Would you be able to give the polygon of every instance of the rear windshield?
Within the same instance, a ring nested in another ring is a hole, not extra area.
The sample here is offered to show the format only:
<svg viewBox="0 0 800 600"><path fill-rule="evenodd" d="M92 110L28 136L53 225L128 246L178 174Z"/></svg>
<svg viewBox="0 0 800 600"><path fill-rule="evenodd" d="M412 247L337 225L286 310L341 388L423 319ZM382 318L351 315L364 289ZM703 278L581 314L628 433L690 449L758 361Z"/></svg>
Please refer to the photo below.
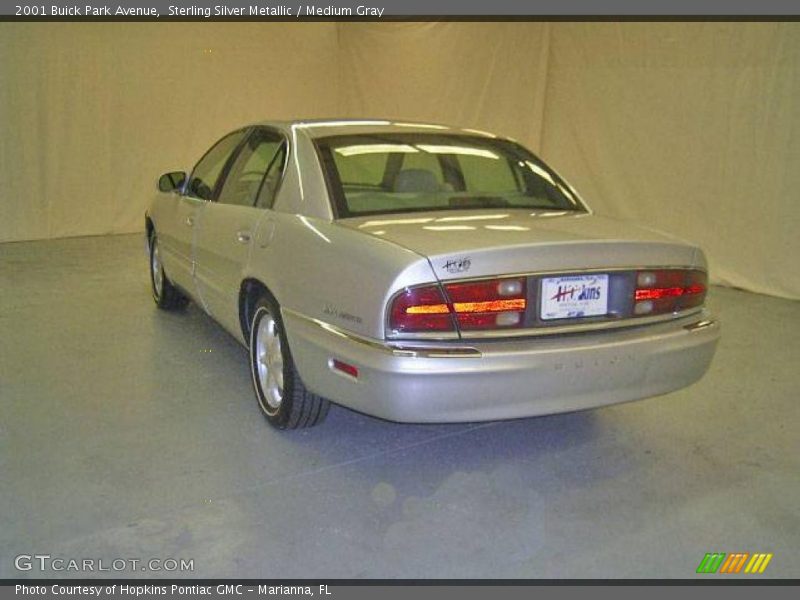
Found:
<svg viewBox="0 0 800 600"><path fill-rule="evenodd" d="M315 140L339 218L378 214L443 210L502 208L572 210L585 210L568 186L533 154L517 144L507 140L468 136L419 133L383 133L326 137Z"/></svg>

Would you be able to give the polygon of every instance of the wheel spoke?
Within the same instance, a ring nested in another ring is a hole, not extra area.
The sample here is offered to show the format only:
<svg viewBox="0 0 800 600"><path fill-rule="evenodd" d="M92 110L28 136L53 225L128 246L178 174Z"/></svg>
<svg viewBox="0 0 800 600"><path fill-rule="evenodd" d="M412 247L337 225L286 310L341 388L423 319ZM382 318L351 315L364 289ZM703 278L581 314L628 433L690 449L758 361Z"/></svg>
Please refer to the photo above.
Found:
<svg viewBox="0 0 800 600"><path fill-rule="evenodd" d="M153 280L154 291L157 298L160 298L163 286L163 271L161 266L159 250L157 240L154 239L152 243L151 268Z"/></svg>
<svg viewBox="0 0 800 600"><path fill-rule="evenodd" d="M260 318L256 331L254 352L256 357L257 374L264 400L270 409L277 409L282 402L283 388L283 357L281 351L281 345L276 322L272 315L267 313Z"/></svg>

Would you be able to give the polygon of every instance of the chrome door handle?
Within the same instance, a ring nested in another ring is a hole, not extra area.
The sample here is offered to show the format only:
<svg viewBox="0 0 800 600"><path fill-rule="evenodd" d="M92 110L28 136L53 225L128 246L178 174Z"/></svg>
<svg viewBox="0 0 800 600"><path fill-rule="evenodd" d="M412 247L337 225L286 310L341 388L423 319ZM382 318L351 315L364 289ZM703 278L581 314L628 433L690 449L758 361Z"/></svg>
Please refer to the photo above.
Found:
<svg viewBox="0 0 800 600"><path fill-rule="evenodd" d="M251 239L251 235L249 231L241 230L243 231L238 231L236 235L237 241L241 243L249 243Z"/></svg>
<svg viewBox="0 0 800 600"><path fill-rule="evenodd" d="M188 216L185 222L187 226L192 227L194 224L194 217L190 216Z"/></svg>

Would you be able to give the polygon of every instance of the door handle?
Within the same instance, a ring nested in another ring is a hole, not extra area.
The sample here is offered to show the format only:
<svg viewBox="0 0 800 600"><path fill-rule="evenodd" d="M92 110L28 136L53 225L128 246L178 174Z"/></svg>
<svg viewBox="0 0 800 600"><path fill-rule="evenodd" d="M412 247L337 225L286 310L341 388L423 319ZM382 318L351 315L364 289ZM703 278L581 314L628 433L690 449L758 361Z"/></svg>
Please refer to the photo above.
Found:
<svg viewBox="0 0 800 600"><path fill-rule="evenodd" d="M190 227L192 227L194 224L194 217L190 216L188 216L185 221L186 225Z"/></svg>
<svg viewBox="0 0 800 600"><path fill-rule="evenodd" d="M250 232L245 230L237 231L236 237L238 242L245 244L250 242L251 238Z"/></svg>

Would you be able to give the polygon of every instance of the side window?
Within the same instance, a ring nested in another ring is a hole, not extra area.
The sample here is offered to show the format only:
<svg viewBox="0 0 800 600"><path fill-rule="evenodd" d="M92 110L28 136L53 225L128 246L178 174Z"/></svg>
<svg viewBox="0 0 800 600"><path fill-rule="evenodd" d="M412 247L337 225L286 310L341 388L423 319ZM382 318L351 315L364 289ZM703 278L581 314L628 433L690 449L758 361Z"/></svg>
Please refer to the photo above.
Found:
<svg viewBox="0 0 800 600"><path fill-rule="evenodd" d="M220 192L218 199L219 203L253 207L258 199L258 207L270 207L282 172L284 140L279 134L264 130L256 130L249 138L234 162Z"/></svg>
<svg viewBox="0 0 800 600"><path fill-rule="evenodd" d="M242 130L230 134L219 141L202 157L195 167L190 178L187 189L189 195L205 200L211 200L217 183L228 160L246 134L246 131Z"/></svg>
<svg viewBox="0 0 800 600"><path fill-rule="evenodd" d="M280 145L268 168L267 172L257 198L256 205L259 208L272 208L282 177L287 155L287 144L284 140Z"/></svg>

